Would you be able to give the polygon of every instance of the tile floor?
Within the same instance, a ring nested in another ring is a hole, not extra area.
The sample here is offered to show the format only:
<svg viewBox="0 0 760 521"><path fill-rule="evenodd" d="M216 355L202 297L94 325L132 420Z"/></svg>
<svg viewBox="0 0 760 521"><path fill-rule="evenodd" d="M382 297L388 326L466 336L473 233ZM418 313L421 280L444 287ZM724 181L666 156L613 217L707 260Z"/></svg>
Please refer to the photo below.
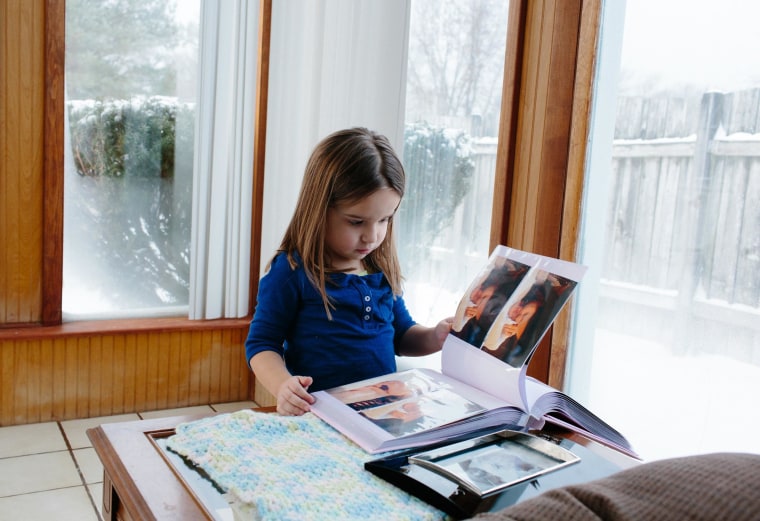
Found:
<svg viewBox="0 0 760 521"><path fill-rule="evenodd" d="M229 412L257 406L254 402L236 402L87 419L4 427L0 428L0 521L31 521L55 519L59 521L101 521L102 482L103 478L102 466L86 434L86 430L101 424L209 412Z"/></svg>

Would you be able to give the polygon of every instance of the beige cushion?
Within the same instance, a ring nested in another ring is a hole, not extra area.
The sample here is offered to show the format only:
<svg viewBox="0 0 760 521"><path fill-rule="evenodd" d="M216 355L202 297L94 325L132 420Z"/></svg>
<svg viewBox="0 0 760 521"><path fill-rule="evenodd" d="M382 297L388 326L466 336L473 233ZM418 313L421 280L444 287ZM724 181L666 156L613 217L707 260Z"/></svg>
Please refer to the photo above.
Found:
<svg viewBox="0 0 760 521"><path fill-rule="evenodd" d="M604 519L609 521L636 520L710 521L719 520L743 521L748 520L760 520L760 455L732 453L712 454L669 459L650 462L589 483L550 490L536 497L496 513L480 514L474 518L480 520L518 521L537 520L587 521Z"/></svg>

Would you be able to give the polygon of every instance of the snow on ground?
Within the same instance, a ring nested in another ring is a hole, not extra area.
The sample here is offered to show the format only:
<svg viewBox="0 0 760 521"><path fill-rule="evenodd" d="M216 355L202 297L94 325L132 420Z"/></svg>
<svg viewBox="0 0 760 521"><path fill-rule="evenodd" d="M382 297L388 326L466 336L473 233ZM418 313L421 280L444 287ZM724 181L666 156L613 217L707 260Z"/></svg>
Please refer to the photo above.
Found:
<svg viewBox="0 0 760 521"><path fill-rule="evenodd" d="M595 342L588 407L625 435L645 460L719 451L760 453L760 406L757 402L760 389L760 367L726 357L711 355L678 356L661 344L598 329Z"/></svg>

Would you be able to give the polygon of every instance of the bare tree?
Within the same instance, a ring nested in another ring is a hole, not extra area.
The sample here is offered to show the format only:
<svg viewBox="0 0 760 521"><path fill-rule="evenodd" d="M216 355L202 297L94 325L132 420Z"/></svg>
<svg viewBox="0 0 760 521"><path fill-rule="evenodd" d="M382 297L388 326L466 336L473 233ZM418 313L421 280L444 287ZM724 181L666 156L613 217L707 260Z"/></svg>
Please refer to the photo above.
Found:
<svg viewBox="0 0 760 521"><path fill-rule="evenodd" d="M176 3L163 0L111 0L94 2L86 0L66 0L66 69L68 98L73 99L99 99L108 98L127 99L136 95L171 95L176 89L176 50L181 43L176 22Z"/></svg>
<svg viewBox="0 0 760 521"><path fill-rule="evenodd" d="M487 121L497 121L501 98L502 76L506 39L507 3L500 0L460 0L441 2L437 0L415 0L412 5L408 76L407 121L412 122L425 119L433 124L477 116Z"/></svg>

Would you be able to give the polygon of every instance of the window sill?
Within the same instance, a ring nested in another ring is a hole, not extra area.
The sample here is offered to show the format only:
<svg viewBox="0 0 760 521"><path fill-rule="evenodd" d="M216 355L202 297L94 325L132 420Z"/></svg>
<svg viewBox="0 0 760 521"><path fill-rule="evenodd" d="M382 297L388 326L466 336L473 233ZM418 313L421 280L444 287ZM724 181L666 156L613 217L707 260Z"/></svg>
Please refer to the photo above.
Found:
<svg viewBox="0 0 760 521"><path fill-rule="evenodd" d="M4 329L0 327L0 341L13 340L35 340L47 338L86 336L96 334L121 334L126 333L149 332L193 331L235 329L249 326L252 317L229 319L201 320L191 320L181 317L174 318L155 318L85 321L69 322L55 326L43 326L32 324Z"/></svg>

